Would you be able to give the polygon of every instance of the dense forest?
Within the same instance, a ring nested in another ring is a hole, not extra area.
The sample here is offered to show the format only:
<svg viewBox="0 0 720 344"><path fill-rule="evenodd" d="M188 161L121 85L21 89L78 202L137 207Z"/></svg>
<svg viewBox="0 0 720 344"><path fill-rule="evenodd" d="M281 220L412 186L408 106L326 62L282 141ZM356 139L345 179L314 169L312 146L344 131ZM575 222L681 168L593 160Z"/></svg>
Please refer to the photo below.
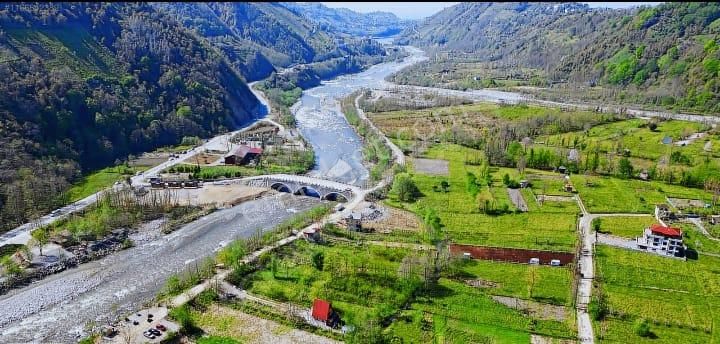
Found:
<svg viewBox="0 0 720 344"><path fill-rule="evenodd" d="M379 46L350 38L339 39L278 4L258 3L176 4L108 3L4 3L0 8L0 118L0 232L45 213L67 201L66 189L84 173L122 161L129 155L180 142L185 137L205 137L237 127L252 120L257 113L259 104L245 83L247 77L265 78L278 67L298 63L333 61L355 56L369 57L379 52Z"/></svg>
<svg viewBox="0 0 720 344"><path fill-rule="evenodd" d="M317 63L334 60L347 56L365 57L375 55L382 51L378 43L325 30L323 26L288 8L290 4L266 3L156 3L156 7L175 16L177 20L203 37L226 55L228 59L243 75L249 81L259 80L268 76L277 69L299 64ZM349 72L341 65L334 65L336 74Z"/></svg>
<svg viewBox="0 0 720 344"><path fill-rule="evenodd" d="M378 11L367 13L360 13L344 8L330 8L320 3L304 2L286 2L281 4L296 13L319 25L322 30L331 32L335 32L355 36L371 36L384 37L394 35L399 33L412 21L402 20L392 13Z"/></svg>
<svg viewBox="0 0 720 344"><path fill-rule="evenodd" d="M720 6L714 3L665 3L657 6L632 9L593 9L578 3L462 3L439 12L421 23L404 31L401 42L419 45L434 53L434 59L395 79L400 82L424 83L409 75L442 74L460 68L462 63L476 63L476 76L519 78L534 86L552 85L569 94L587 91L584 100L607 100L706 113L717 113L720 109L720 91L716 82L720 68L720 53L717 47L720 30ZM492 80L483 80L472 87L494 87Z"/></svg>

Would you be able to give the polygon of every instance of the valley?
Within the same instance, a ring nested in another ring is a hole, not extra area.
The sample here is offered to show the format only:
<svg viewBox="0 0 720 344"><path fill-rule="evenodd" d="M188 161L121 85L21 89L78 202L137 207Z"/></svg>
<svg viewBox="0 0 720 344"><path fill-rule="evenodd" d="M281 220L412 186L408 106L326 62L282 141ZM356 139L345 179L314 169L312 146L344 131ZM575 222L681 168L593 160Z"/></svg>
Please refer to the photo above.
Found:
<svg viewBox="0 0 720 344"><path fill-rule="evenodd" d="M83 343L257 343L272 342L421 343L717 343L717 260L720 255L720 136L713 79L718 12L715 5L667 3L650 7L599 8L581 3L459 3L421 20L407 20L386 12L361 13L312 3L60 4L30 6L21 3L0 5L0 73L9 79L0 100L0 172L0 329L0 343L40 342ZM612 37L629 34L625 44Z"/></svg>

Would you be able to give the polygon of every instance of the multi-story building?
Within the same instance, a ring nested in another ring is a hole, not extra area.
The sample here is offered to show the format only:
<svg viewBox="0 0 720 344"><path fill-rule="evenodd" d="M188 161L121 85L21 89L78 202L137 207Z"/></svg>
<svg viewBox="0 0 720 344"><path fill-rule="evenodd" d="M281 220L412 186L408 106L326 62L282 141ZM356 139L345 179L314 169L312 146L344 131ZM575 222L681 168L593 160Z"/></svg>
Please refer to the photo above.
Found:
<svg viewBox="0 0 720 344"><path fill-rule="evenodd" d="M683 244L683 233L680 229L672 227L667 227L660 224L654 224L645 229L643 237L637 237L637 244L639 248L663 255L682 257L685 253L685 247Z"/></svg>

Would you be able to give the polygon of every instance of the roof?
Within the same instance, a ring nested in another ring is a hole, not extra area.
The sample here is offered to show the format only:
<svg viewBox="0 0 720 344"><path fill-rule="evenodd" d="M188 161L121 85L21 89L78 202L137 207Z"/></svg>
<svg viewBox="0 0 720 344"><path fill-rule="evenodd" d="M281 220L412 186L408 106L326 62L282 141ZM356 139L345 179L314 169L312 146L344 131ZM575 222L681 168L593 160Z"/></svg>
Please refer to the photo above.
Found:
<svg viewBox="0 0 720 344"><path fill-rule="evenodd" d="M324 300L319 299L315 299L313 302L312 313L312 317L318 320L327 321L330 317L331 306L329 302Z"/></svg>
<svg viewBox="0 0 720 344"><path fill-rule="evenodd" d="M252 154L262 154L263 150L262 148L256 147L250 147L246 145L241 145L234 151L229 155L234 155L241 158L245 157L245 155L249 153Z"/></svg>
<svg viewBox="0 0 720 344"><path fill-rule="evenodd" d="M650 226L650 228L651 232L670 237L682 237L682 230L672 227L667 227L660 224L654 224Z"/></svg>

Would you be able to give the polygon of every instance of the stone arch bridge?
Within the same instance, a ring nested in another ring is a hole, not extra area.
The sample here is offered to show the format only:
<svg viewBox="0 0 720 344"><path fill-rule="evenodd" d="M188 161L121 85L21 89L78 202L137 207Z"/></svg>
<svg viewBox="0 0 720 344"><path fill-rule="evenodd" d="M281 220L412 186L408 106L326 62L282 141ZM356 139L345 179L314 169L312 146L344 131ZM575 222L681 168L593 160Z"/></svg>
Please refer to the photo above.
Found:
<svg viewBox="0 0 720 344"><path fill-rule="evenodd" d="M349 202L355 197L359 195L361 190L356 186L312 177L282 174L270 175L244 178L243 183L249 186L262 187L270 188L282 192L286 192L298 195L304 195L317 197L323 200L328 200L345 202Z"/></svg>

